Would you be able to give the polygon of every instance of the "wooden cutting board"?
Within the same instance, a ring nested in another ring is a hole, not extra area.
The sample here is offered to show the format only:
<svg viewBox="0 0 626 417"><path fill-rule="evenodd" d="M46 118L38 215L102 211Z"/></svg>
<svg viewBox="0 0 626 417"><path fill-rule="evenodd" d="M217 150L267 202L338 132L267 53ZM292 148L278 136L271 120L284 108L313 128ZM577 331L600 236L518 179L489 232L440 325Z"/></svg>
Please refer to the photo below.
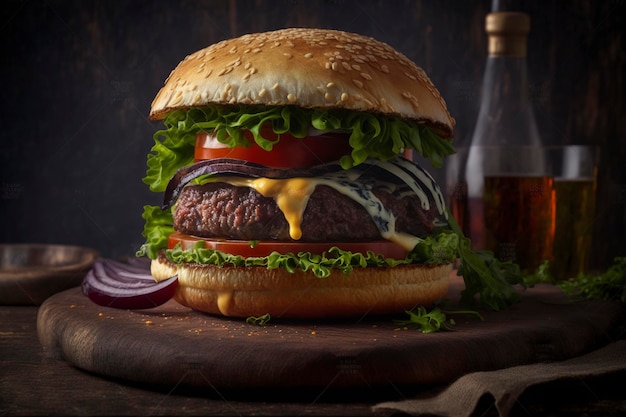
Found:
<svg viewBox="0 0 626 417"><path fill-rule="evenodd" d="M592 302L572 303L555 287L539 286L525 291L520 303L503 312L482 312L484 319L455 315L455 330L424 334L414 329L400 328L393 320L407 316L368 318L334 321L271 321L263 326L248 324L242 319L219 318L191 310L172 301L151 310L117 310L95 305L76 288L56 294L43 303L38 312L38 336L46 352L77 367L101 375L137 382L219 388L290 387L369 387L386 385L447 383L468 372L490 370L542 361L560 360L579 355L610 342L623 313L621 304ZM464 284L460 278L453 276L448 299L457 301Z"/></svg>

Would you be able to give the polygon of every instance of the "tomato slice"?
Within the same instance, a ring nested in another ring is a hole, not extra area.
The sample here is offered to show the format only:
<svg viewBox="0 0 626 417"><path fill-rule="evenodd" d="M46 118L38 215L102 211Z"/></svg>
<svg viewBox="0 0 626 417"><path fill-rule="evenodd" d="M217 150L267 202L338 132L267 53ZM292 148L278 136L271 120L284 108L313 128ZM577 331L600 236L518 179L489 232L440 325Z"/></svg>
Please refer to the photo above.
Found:
<svg viewBox="0 0 626 417"><path fill-rule="evenodd" d="M399 259L404 259L408 252L400 246L388 240L380 240L368 242L294 242L260 241L253 244L249 241L225 240L214 240L187 235L179 232L175 232L168 237L168 248L173 248L180 243L183 249L190 249L199 241L204 241L207 248L218 250L222 252L245 257L261 257L270 255L274 251L281 253L290 253L309 252L313 254L320 254L334 246L346 251L357 253L364 253L371 252L382 255L386 258Z"/></svg>
<svg viewBox="0 0 626 417"><path fill-rule="evenodd" d="M281 134L280 139L273 147L271 151L266 151L253 141L251 133L247 132L245 134L252 144L250 147L238 147L230 148L222 144L212 135L203 132L197 134L194 157L196 161L218 158L232 158L244 160L276 168L305 168L337 160L343 156L352 153L347 134L335 134L329 133L324 135L301 138L296 138L288 133ZM269 140L275 140L277 135L270 129L262 129L262 135Z"/></svg>

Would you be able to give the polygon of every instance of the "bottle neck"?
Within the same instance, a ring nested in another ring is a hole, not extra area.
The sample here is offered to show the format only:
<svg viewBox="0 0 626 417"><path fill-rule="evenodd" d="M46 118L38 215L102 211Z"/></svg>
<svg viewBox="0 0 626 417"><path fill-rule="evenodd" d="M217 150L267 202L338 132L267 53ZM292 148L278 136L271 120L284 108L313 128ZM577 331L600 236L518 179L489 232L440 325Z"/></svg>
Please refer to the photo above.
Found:
<svg viewBox="0 0 626 417"><path fill-rule="evenodd" d="M512 55L500 55L490 54L487 59L481 94L481 103L478 117L472 140L472 145L503 145L526 146L539 146L541 142L537 129L533 110L529 94L526 56Z"/></svg>
<svg viewBox="0 0 626 417"><path fill-rule="evenodd" d="M495 114L501 113L505 111L522 111L529 110L531 106L529 95L528 75L526 61L524 57L489 55L486 62L481 93L481 110L488 110Z"/></svg>

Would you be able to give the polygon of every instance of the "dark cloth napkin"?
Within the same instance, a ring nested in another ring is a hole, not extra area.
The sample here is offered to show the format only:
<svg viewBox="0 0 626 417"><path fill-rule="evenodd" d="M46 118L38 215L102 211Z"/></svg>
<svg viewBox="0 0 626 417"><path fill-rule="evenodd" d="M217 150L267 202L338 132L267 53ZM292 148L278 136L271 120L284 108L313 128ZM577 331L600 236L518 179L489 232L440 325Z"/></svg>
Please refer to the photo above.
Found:
<svg viewBox="0 0 626 417"><path fill-rule="evenodd" d="M506 417L518 399L526 389L534 385L571 378L580 378L593 377L620 371L626 371L626 340L619 340L590 353L567 360L558 362L539 363L530 365L517 366L489 372L475 372L462 376L434 397L381 403L374 406L374 411L389 410L397 411L416 416L435 416L468 417L473 413L480 399L487 393L495 398L495 405L501 417Z"/></svg>

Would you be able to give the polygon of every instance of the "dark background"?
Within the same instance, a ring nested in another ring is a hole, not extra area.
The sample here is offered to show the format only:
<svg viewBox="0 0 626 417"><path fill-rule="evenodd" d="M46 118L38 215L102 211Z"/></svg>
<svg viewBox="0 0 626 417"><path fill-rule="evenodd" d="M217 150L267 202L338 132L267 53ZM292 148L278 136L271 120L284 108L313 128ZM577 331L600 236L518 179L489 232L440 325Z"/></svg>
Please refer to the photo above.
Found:
<svg viewBox="0 0 626 417"><path fill-rule="evenodd" d="M37 242L75 244L97 248L105 256L116 257L134 253L142 243L142 205L160 203L160 199L143 184L146 156L153 144L152 135L162 125L147 120L150 104L169 72L188 54L223 39L248 33L296 26L332 28L361 33L389 43L424 68L447 101L450 110L457 120L456 141L461 144L471 134L479 100L479 90L486 54L484 16L492 6L491 1L441 0L408 1L298 0L190 0L184 1L4 0L0 20L0 77L2 81L0 143L0 242ZM595 266L606 266L616 255L626 255L626 84L626 39L624 35L626 4L624 0L519 1L506 6L531 13L533 25L529 41L530 90L545 143L595 143L602 149L598 195L598 213L594 235ZM431 170L442 182L444 170Z"/></svg>

